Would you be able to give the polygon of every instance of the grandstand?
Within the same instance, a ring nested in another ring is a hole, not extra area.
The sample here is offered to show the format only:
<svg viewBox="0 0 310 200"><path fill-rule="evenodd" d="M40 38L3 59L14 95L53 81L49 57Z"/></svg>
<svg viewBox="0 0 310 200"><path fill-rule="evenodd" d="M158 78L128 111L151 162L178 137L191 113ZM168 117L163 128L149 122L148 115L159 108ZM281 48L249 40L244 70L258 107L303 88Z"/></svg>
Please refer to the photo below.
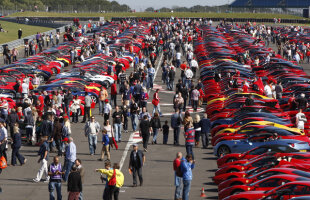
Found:
<svg viewBox="0 0 310 200"><path fill-rule="evenodd" d="M235 0L231 5L231 7L236 8L309 8L310 4L310 0Z"/></svg>

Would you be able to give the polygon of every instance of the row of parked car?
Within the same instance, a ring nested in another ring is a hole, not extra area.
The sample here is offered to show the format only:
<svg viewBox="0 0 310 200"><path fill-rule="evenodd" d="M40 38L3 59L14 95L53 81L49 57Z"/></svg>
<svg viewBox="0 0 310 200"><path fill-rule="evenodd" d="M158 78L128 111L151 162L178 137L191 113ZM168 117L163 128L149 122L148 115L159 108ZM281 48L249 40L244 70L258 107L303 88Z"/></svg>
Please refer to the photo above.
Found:
<svg viewBox="0 0 310 200"><path fill-rule="evenodd" d="M70 89L73 95L77 95L84 103L85 92L88 92L93 101L93 106L97 103L101 87L109 88L117 79L115 72L115 67L116 63L121 63L123 71L130 67L133 60L134 54L140 51L142 42L146 34L149 34L150 29L147 23L141 22L135 25L129 25L125 28L118 23L111 22L96 28L91 33L87 33L77 38L72 38L69 33L64 35L68 41L48 49L31 57L21 59L14 63L6 66L0 67L0 96L7 99L11 108L16 106L15 100L21 98L20 93L16 91L19 88L14 87L19 80L21 85L26 77L30 77L30 80L36 75L40 79L42 84L37 88L33 88L31 82L29 88L34 90L38 96L45 90L50 96L54 92L62 92ZM77 52L79 58L82 48L87 48L95 44L95 40L100 35L108 35L108 40L105 45L109 47L109 53L101 51L88 57L82 62L78 63L72 63L71 53L74 48ZM122 46L124 50L121 55L112 56L112 51L118 51ZM72 64L74 64L72 68L68 69L64 68ZM108 68L112 66L112 72L108 73ZM118 35L114 34L118 29L121 33ZM83 114L83 105L81 105L81 110L80 114Z"/></svg>
<svg viewBox="0 0 310 200"><path fill-rule="evenodd" d="M301 67L292 62L288 61L277 55L270 49L266 49L263 41L258 41L240 30L232 30L231 27L216 28L209 26L200 26L203 36L195 40L195 53L199 62L201 75L207 100L206 112L212 123L211 134L211 142L214 147L214 154L218 157L217 164L219 169L215 173L213 180L218 185L219 199L232 200L285 199L310 199L310 153L306 152L310 150L307 123L304 130L297 129L295 123L295 117L298 111L289 106L293 93L298 97L305 88L299 84L308 84L310 79ZM265 96L264 91L264 82L283 83L283 97L278 99ZM240 58L250 60L247 64L240 62ZM296 86L294 90L287 91L292 85ZM309 117L306 108L303 112ZM258 65L253 62L258 58ZM270 55L270 61L265 60Z"/></svg>

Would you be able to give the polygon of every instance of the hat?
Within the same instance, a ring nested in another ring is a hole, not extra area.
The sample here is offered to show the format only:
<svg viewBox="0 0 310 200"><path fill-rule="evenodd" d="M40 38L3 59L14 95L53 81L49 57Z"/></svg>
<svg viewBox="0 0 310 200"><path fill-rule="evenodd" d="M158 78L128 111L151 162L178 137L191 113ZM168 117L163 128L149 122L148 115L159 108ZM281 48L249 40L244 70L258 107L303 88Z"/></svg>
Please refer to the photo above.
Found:
<svg viewBox="0 0 310 200"><path fill-rule="evenodd" d="M66 115L62 118L66 119L70 118Z"/></svg>
<svg viewBox="0 0 310 200"><path fill-rule="evenodd" d="M110 101L107 99L105 99L105 103L108 103Z"/></svg>
<svg viewBox="0 0 310 200"><path fill-rule="evenodd" d="M62 140L64 142L68 142L69 141L67 137Z"/></svg>
<svg viewBox="0 0 310 200"><path fill-rule="evenodd" d="M138 147L138 144L134 143L136 144L133 144L133 147Z"/></svg>

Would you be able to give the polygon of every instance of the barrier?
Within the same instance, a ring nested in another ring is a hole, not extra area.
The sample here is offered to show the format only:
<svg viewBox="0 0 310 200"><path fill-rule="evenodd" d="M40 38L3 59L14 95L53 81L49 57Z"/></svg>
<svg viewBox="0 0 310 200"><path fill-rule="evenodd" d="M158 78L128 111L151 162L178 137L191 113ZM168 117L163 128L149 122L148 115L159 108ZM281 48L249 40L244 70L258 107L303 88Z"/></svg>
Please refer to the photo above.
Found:
<svg viewBox="0 0 310 200"><path fill-rule="evenodd" d="M29 36L16 40L6 43L2 44L0 44L0 51L1 55L3 51L3 46L8 46L10 50L14 48L16 48L24 45L24 40L31 40L35 39L35 35L30 35L32 36ZM54 29L44 32L44 34L50 34L52 32L54 35L58 30L61 33L65 32L65 27L67 26L61 26L63 27L59 27L55 29Z"/></svg>

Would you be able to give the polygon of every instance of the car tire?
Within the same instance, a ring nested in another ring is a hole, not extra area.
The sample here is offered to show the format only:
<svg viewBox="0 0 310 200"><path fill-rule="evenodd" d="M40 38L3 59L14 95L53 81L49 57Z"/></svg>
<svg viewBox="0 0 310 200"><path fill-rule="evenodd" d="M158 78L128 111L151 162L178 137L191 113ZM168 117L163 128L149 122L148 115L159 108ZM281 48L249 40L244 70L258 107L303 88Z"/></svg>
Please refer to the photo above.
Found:
<svg viewBox="0 0 310 200"><path fill-rule="evenodd" d="M106 88L109 88L111 84L110 83L109 81L104 81L104 84Z"/></svg>
<svg viewBox="0 0 310 200"><path fill-rule="evenodd" d="M51 69L54 75L58 74L56 73L58 72L56 68L53 68Z"/></svg>
<svg viewBox="0 0 310 200"><path fill-rule="evenodd" d="M228 146L226 145L222 145L218 148L217 152L217 156L220 157L222 156L220 155L225 155L231 153L231 152Z"/></svg>
<svg viewBox="0 0 310 200"><path fill-rule="evenodd" d="M97 97L92 95L93 96L90 96L93 102L96 104L98 101L97 102Z"/></svg>

